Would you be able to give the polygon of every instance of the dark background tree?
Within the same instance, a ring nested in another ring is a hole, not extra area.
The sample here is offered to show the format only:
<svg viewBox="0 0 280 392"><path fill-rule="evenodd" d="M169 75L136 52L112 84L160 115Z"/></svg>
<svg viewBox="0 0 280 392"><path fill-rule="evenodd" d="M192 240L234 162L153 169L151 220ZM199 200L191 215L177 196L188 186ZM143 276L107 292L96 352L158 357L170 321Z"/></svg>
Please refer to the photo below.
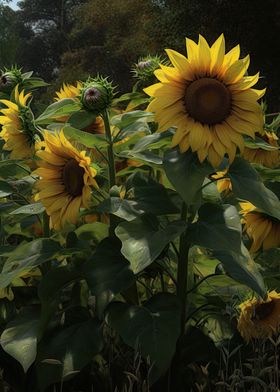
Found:
<svg viewBox="0 0 280 392"><path fill-rule="evenodd" d="M280 2L273 0L182 0L143 0L139 2L131 0L21 0L17 11L12 11L3 5L0 10L0 44L1 64L15 61L26 69L33 69L49 82L55 83L56 87L63 81L74 81L98 73L110 76L119 86L120 93L129 89L133 82L130 67L139 57L148 54L163 53L164 48L169 47L185 52L185 35L197 40L199 33L203 34L211 44L224 31L228 50L239 42L244 55L251 54L250 75L259 70L263 77L259 86L267 86L268 90L266 96L270 111L280 111L279 89L280 47L277 40L280 35Z"/></svg>

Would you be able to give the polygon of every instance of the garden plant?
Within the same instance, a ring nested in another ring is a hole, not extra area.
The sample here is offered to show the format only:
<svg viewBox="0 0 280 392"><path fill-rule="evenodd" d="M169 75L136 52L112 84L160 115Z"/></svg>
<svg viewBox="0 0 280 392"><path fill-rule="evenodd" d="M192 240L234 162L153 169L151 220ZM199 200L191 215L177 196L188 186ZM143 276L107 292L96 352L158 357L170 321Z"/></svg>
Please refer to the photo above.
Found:
<svg viewBox="0 0 280 392"><path fill-rule="evenodd" d="M277 132L280 124L280 115L266 113L265 88L260 88L260 73L251 76L249 72L250 56L241 57L239 44L226 52L222 33L211 46L201 34L196 42L186 37L186 53L182 54L168 48L165 55L142 57L132 69L135 80L134 90L122 95L106 75L93 75L84 80L63 84L47 108L36 104L36 90L48 85L43 80L15 66L2 70L0 88L1 92L0 233L1 249L0 304L1 344L0 359L2 390L23 392L86 391L110 392L141 391L183 392L192 391L279 391L278 357L280 313L280 200L280 158Z"/></svg>

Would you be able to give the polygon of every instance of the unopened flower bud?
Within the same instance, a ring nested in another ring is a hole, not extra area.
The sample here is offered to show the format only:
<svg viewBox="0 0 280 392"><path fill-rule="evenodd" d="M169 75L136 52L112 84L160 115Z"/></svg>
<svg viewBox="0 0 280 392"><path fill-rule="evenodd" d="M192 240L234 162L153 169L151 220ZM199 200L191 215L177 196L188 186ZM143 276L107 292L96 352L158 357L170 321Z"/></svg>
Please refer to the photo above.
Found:
<svg viewBox="0 0 280 392"><path fill-rule="evenodd" d="M113 92L113 88L110 82L106 79L98 77L98 78L91 80L87 81L83 87L81 94L81 101L84 107L88 110L95 113L97 115L102 113L110 107L114 93Z"/></svg>

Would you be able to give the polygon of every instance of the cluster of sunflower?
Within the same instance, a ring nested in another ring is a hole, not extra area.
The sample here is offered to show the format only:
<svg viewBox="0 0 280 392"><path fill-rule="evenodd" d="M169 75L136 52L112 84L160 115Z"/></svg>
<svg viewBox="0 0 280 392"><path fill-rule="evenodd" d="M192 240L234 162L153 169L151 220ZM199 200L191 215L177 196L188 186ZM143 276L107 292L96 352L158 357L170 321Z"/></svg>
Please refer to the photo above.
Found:
<svg viewBox="0 0 280 392"><path fill-rule="evenodd" d="M136 68L146 81L148 75L156 78L157 82L144 89L145 95L141 91L139 103L141 107L149 100L145 113L152 113L159 133L172 129L172 140L169 146L183 155L190 151L201 165L208 164L212 169L211 181L217 184L218 191L227 199L234 190L229 174L230 167L237 155L255 165L269 169L280 168L280 158L277 134L266 124L262 107L259 101L266 91L253 88L259 80L259 73L248 77L247 72L250 62L249 55L241 59L239 44L226 54L224 38L222 34L211 47L201 35L198 43L186 38L187 57L171 49L166 50L170 63L157 58L142 59ZM116 185L116 164L112 155L120 145L133 143L133 134L122 132L116 125L116 117L127 115L129 124L129 110L117 107L122 100L114 100L114 91L107 79L99 77L85 81L63 85L51 105L35 120L31 107L32 94L26 92L18 82L9 99L1 99L2 106L0 120L2 127L0 135L4 141L3 150L11 159L25 161L29 166L35 179L32 198L43 206L49 221L49 229L59 232L69 225L77 225L82 216L86 215L102 194L102 183L104 175L108 181L108 187L112 190ZM267 299L256 298L248 299L239 305L238 329L245 340L270 337L280 325L280 295L274 290L267 293ZM239 203L244 231L250 243L250 251L253 256L261 251L280 247L280 220L246 200ZM120 169L130 166L138 167L143 165L143 155L139 161L128 157L120 163ZM152 132L150 127L142 129L144 124L135 122L139 137ZM86 135L95 135L91 146L83 145ZM106 148L101 150L95 140L105 141ZM75 136L74 121L79 137ZM115 120L110 123L111 114ZM50 124L44 121L51 118ZM47 123L45 129L40 126Z"/></svg>

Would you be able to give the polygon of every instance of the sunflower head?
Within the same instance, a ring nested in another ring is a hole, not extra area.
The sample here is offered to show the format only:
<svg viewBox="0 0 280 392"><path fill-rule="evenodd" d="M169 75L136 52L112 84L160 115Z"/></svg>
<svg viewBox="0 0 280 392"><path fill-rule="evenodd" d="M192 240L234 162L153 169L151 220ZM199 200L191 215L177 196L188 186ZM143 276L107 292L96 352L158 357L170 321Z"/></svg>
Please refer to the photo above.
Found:
<svg viewBox="0 0 280 392"><path fill-rule="evenodd" d="M268 292L267 300L261 300L254 297L253 299L248 299L239 305L239 314L237 327L242 337L248 342L252 339L265 339L277 332L280 322L280 294L275 291Z"/></svg>
<svg viewBox="0 0 280 392"><path fill-rule="evenodd" d="M35 199L40 200L45 207L47 213L50 217L50 227L58 230L63 227L66 223L76 224L78 220L80 208L88 208L91 197L91 186L99 188L94 178L98 172L91 165L91 161L84 151L80 151L73 146L65 137L63 131L54 135L47 132L44 133L44 141L41 145L41 149L37 151L36 155L40 158L37 163L39 168L33 172L42 178L35 183L38 190Z"/></svg>
<svg viewBox="0 0 280 392"><path fill-rule="evenodd" d="M90 111L98 115L102 114L104 111L110 107L113 99L114 93L114 88L107 78L103 78L98 76L94 79L89 79L84 85L81 91L81 101L85 109Z"/></svg>
<svg viewBox="0 0 280 392"><path fill-rule="evenodd" d="M18 86L15 87L15 102L3 99L0 102L6 106L7 108L0 110L0 124L2 125L2 129L0 133L0 136L4 139L5 143L3 148L11 152L11 158L19 159L23 159L32 157L34 153L34 146L36 139L36 133L38 132L34 124L34 116L27 102L31 94L29 93L25 95L24 91L18 92Z"/></svg>
<svg viewBox="0 0 280 392"><path fill-rule="evenodd" d="M269 145L276 149L253 148L245 147L243 157L250 162L260 164L270 168L274 168L280 165L280 151L275 148L279 148L278 139L277 135L273 132L265 131L263 134L257 133L256 136L264 141Z"/></svg>
<svg viewBox="0 0 280 392"><path fill-rule="evenodd" d="M252 244L250 250L251 252L255 252L261 249L265 250L276 247L280 246L280 221L256 208L252 203L248 202L240 202L241 209L240 213L243 217L243 221L245 230L248 236L252 240Z"/></svg>
<svg viewBox="0 0 280 392"><path fill-rule="evenodd" d="M210 47L206 40L200 35L198 44L187 38L186 43L188 58L170 48L166 50L173 67L161 65L161 69L154 71L159 82L143 90L153 98L147 109L149 111L155 112L155 118L159 125L159 131L175 125L177 129L172 141L173 146L179 146L182 153L190 149L197 154L201 163L207 158L213 167L217 168L227 153L230 162L234 161L237 149L243 151L244 145L243 134L253 137L258 129L262 129L263 123L263 117L261 107L257 101L264 95L265 90L260 91L252 88L257 82L259 78L259 74L252 76L245 76L249 65L249 56L239 60L240 52L239 46L234 47L231 51L225 54L225 42L223 34Z"/></svg>

